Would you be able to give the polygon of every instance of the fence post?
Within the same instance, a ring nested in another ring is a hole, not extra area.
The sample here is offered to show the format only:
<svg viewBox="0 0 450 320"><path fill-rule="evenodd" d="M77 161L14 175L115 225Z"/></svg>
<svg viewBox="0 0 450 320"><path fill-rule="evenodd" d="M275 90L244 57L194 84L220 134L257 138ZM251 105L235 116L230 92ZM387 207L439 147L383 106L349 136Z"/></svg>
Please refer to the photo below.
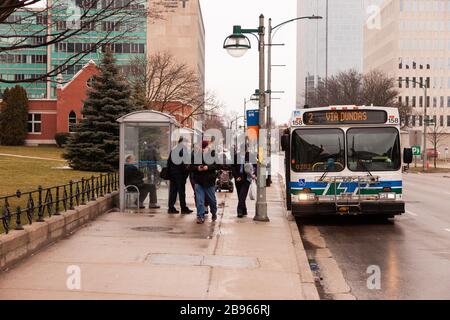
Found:
<svg viewBox="0 0 450 320"><path fill-rule="evenodd" d="M81 180L82 185L81 198L81 205L86 205L85 196L85 181L84 176Z"/></svg>
<svg viewBox="0 0 450 320"><path fill-rule="evenodd" d="M100 197L103 197L104 196L103 189L103 176L101 173L99 178L100 180Z"/></svg>
<svg viewBox="0 0 450 320"><path fill-rule="evenodd" d="M93 175L91 178L91 201L95 201L96 200L95 195L95 178Z"/></svg>
<svg viewBox="0 0 450 320"><path fill-rule="evenodd" d="M17 206L16 215L16 226L15 230L24 230L24 229L21 223L21 210L20 206Z"/></svg>
<svg viewBox="0 0 450 320"><path fill-rule="evenodd" d="M60 214L59 205L60 200L59 197L59 192L60 188L58 185L56 188L56 196L55 207L55 211L54 215L62 215Z"/></svg>
<svg viewBox="0 0 450 320"><path fill-rule="evenodd" d="M75 200L76 206L79 206L80 204L80 196L79 181L76 181L75 184L76 184L75 191Z"/></svg>
<svg viewBox="0 0 450 320"><path fill-rule="evenodd" d="M74 210L73 201L73 182L74 181L70 180L69 185L69 210Z"/></svg>
<svg viewBox="0 0 450 320"><path fill-rule="evenodd" d="M43 205L42 200L42 193L43 189L42 186L39 186L38 189L38 217L37 222L43 222L45 221L43 217L44 215Z"/></svg>
<svg viewBox="0 0 450 320"><path fill-rule="evenodd" d="M110 194L111 192L111 173L108 173L107 176L107 193Z"/></svg>

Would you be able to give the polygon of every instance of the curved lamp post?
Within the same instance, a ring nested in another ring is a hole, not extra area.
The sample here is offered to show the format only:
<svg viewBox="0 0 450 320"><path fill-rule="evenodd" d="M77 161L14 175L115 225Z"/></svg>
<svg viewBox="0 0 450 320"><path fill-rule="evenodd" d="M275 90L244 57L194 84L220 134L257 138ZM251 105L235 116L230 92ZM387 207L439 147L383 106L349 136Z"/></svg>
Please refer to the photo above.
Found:
<svg viewBox="0 0 450 320"><path fill-rule="evenodd" d="M250 34L256 37L258 42L259 58L259 88L260 92L265 92L265 34L264 15L261 14L259 18L259 27L255 29L244 29L240 26L233 26L233 33L225 39L223 46L232 57L242 57L251 47L250 41L244 34ZM265 150L266 146L258 144L258 150L257 179L257 190L256 213L254 219L256 221L268 222L266 192L266 167ZM261 133L266 129L265 112L265 95L260 95L259 100L259 128Z"/></svg>
<svg viewBox="0 0 450 320"><path fill-rule="evenodd" d="M289 23L305 19L314 20L318 20L323 18L320 16L311 15L313 16L303 16L288 20L277 25L272 28L272 18L269 19L268 34L268 61L267 68L268 66L267 75L267 92L268 96L267 109L267 128L268 126L267 135L267 140L269 144L268 153L268 170L267 185L270 186L272 182L271 179L271 139L272 119L271 115L272 95L273 91L272 90L272 52L273 40L276 33L281 27Z"/></svg>

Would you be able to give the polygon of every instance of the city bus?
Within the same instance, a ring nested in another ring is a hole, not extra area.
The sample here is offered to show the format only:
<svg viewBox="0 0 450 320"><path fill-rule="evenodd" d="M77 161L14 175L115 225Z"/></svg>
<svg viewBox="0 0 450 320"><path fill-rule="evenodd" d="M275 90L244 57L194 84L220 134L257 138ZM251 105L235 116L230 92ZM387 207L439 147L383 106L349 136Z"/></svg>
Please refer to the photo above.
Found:
<svg viewBox="0 0 450 320"><path fill-rule="evenodd" d="M405 212L405 205L402 194L402 185L403 163L412 163L412 149L403 149L403 160L401 156L400 127L400 116L397 108L366 106L332 106L328 107L294 110L289 126L284 132L281 139L282 148L285 153L286 197L287 206L294 216L301 217L319 215L375 215L390 218Z"/></svg>

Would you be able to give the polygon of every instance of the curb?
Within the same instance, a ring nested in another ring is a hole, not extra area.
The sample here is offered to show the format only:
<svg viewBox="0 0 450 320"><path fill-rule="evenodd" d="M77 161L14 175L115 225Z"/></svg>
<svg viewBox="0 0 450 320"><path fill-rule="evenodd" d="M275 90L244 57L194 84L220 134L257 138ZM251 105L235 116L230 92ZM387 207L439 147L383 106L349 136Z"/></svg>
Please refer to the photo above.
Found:
<svg viewBox="0 0 450 320"><path fill-rule="evenodd" d="M302 288L303 294L305 300L320 300L320 296L316 287L313 274L310 268L308 259L303 244L297 224L294 217L286 209L285 195L283 190L285 190L284 177L278 173L279 182L282 186L282 190L281 192L283 201L283 205L289 225L292 240L295 250L296 257L299 270L299 276Z"/></svg>

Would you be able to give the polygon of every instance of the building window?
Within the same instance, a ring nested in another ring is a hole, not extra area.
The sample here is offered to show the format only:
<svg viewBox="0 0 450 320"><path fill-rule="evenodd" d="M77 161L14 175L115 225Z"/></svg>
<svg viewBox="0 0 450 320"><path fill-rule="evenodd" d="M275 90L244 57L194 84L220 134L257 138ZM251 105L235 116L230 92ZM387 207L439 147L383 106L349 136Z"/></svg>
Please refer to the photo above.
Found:
<svg viewBox="0 0 450 320"><path fill-rule="evenodd" d="M440 117L440 126L443 127L444 125L444 117L442 114Z"/></svg>
<svg viewBox="0 0 450 320"><path fill-rule="evenodd" d="M411 117L411 126L415 127L416 125L416 117L417 116L413 115Z"/></svg>
<svg viewBox="0 0 450 320"><path fill-rule="evenodd" d="M402 78L403 77L399 77L399 81L398 79L399 84L399 88L402 88L403 87Z"/></svg>
<svg viewBox="0 0 450 320"><path fill-rule="evenodd" d="M415 108L416 106L416 96L413 96L412 99L412 107Z"/></svg>
<svg viewBox="0 0 450 320"><path fill-rule="evenodd" d="M450 117L448 114L447 119L447 126L450 127Z"/></svg>
<svg viewBox="0 0 450 320"><path fill-rule="evenodd" d="M37 113L29 113L28 116L28 133L41 133L41 114Z"/></svg>
<svg viewBox="0 0 450 320"><path fill-rule="evenodd" d="M423 117L421 114L419 117L419 126L421 127L423 124Z"/></svg>
<svg viewBox="0 0 450 320"><path fill-rule="evenodd" d="M420 96L419 99L419 107L422 108L423 106L423 96Z"/></svg>
<svg viewBox="0 0 450 320"><path fill-rule="evenodd" d="M443 108L444 106L444 96L441 96L440 99L440 107Z"/></svg>
<svg viewBox="0 0 450 320"><path fill-rule="evenodd" d="M76 113L73 111L71 111L68 116L68 123L69 127L68 128L70 133L75 132L76 124L77 124L77 120Z"/></svg>
<svg viewBox="0 0 450 320"><path fill-rule="evenodd" d="M433 107L436 108L437 106L437 97L433 97Z"/></svg>
<svg viewBox="0 0 450 320"><path fill-rule="evenodd" d="M405 99L405 106L409 107L409 96L406 96Z"/></svg>

